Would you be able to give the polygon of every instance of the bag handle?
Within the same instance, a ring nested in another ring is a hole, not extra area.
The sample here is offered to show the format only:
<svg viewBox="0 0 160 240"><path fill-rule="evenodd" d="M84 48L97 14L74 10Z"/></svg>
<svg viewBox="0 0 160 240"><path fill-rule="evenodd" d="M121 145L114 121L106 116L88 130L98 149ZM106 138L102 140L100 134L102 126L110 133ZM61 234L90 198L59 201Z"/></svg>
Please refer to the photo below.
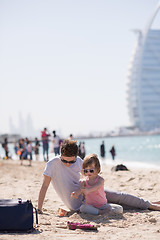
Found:
<svg viewBox="0 0 160 240"><path fill-rule="evenodd" d="M37 208L33 207L35 211L36 217L36 228L38 224L38 213Z"/></svg>

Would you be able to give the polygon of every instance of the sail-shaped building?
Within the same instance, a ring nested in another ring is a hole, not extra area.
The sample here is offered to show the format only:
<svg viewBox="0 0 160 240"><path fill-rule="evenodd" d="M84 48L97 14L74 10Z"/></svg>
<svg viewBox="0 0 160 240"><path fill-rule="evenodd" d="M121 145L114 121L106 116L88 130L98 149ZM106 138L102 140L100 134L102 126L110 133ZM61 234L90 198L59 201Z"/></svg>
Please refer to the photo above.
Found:
<svg viewBox="0 0 160 240"><path fill-rule="evenodd" d="M148 131L158 129L160 129L160 29L152 29L152 25L156 18L160 9L160 3L159 3L152 16L147 27L143 31L135 30L138 36L136 44L130 61L128 73L127 92L127 98L129 114L132 124L135 127L142 131Z"/></svg>

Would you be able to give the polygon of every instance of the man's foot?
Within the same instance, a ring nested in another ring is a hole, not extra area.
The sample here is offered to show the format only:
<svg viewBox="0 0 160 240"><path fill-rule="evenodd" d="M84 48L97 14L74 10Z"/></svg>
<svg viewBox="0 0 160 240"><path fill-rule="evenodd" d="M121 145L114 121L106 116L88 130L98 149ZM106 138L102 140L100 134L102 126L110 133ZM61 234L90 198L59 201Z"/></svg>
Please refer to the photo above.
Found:
<svg viewBox="0 0 160 240"><path fill-rule="evenodd" d="M148 209L158 211L160 211L160 204L152 203L151 203L148 208Z"/></svg>
<svg viewBox="0 0 160 240"><path fill-rule="evenodd" d="M158 202L152 202L152 204L160 204L160 201L156 201Z"/></svg>

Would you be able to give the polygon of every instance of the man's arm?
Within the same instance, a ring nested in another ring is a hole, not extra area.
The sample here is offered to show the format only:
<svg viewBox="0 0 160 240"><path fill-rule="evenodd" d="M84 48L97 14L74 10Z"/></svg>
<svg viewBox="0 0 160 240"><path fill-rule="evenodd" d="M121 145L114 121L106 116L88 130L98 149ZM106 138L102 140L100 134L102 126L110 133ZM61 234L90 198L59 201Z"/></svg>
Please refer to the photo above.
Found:
<svg viewBox="0 0 160 240"><path fill-rule="evenodd" d="M44 177L42 185L39 193L38 202L38 211L40 212L42 211L42 207L45 197L47 190L51 181L51 177L44 175Z"/></svg>
<svg viewBox="0 0 160 240"><path fill-rule="evenodd" d="M71 197L77 199L78 198L81 193L82 195L82 188L84 188L85 181L81 181L79 187L79 189L74 192L71 193Z"/></svg>

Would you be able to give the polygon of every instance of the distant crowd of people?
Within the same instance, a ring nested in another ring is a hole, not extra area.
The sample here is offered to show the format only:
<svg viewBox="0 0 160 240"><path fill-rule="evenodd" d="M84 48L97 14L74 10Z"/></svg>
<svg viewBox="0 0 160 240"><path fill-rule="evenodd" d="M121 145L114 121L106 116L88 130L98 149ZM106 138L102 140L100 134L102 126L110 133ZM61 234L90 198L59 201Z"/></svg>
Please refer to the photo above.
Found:
<svg viewBox="0 0 160 240"><path fill-rule="evenodd" d="M21 160L21 165L23 164L23 160L29 160L29 164L31 167L33 157L32 156L33 151L34 151L35 157L35 158L38 162L39 158L39 151L40 143L38 139L36 137L34 141L34 147L33 145L33 141L32 141L27 138L23 139L23 138L19 140L17 144L16 142L14 145L14 150L16 155L19 156L20 162Z"/></svg>
<svg viewBox="0 0 160 240"><path fill-rule="evenodd" d="M50 161L49 160L49 152L54 153L55 156L60 155L60 148L63 141L57 134L55 130L52 131L52 136L48 131L46 127L41 131L41 138L39 141L37 137L33 140L29 140L27 137L19 139L19 141L14 143L14 151L17 156L20 160L21 161L21 165L23 165L23 160L28 160L30 167L32 164L33 154L33 152L35 156L35 160L38 161L39 159L39 152L40 154L39 148L42 147L43 160L46 162ZM86 155L85 142L79 142L78 149L78 154L81 159L84 159ZM11 157L9 153L8 143L8 139L6 138L5 138L3 144L2 142L2 146L5 152L5 157L3 158L7 159ZM103 140L100 146L100 156L104 159L106 155L105 144ZM116 155L116 151L114 145L113 145L109 151L113 160L114 160ZM73 140L73 136L71 133L68 138L68 140ZM48 143L51 142L51 144ZM50 150L49 148L50 145Z"/></svg>
<svg viewBox="0 0 160 240"><path fill-rule="evenodd" d="M49 160L49 151L55 155L55 156L60 155L60 148L63 141L57 134L55 130L52 131L53 136L49 133L46 127L41 131L41 138L39 141L37 137L33 140L29 140L26 136L26 138L20 138L18 142L14 142L14 150L15 154L19 159L21 161L21 165L23 165L23 160L28 160L29 162L29 166L32 166L33 154L35 155L35 160L38 161L39 159L39 152L40 154L39 148L42 147L43 160L46 162L50 161ZM4 159L8 159L12 157L11 156L9 152L8 144L8 140L9 139L5 138L3 144L2 142L2 146L5 152L5 156ZM80 142L79 145L79 155L83 160L86 154L85 145L85 143L84 142ZM71 133L68 138L69 140L73 140L73 136ZM51 145L48 143L51 142ZM50 150L49 148L50 145Z"/></svg>

